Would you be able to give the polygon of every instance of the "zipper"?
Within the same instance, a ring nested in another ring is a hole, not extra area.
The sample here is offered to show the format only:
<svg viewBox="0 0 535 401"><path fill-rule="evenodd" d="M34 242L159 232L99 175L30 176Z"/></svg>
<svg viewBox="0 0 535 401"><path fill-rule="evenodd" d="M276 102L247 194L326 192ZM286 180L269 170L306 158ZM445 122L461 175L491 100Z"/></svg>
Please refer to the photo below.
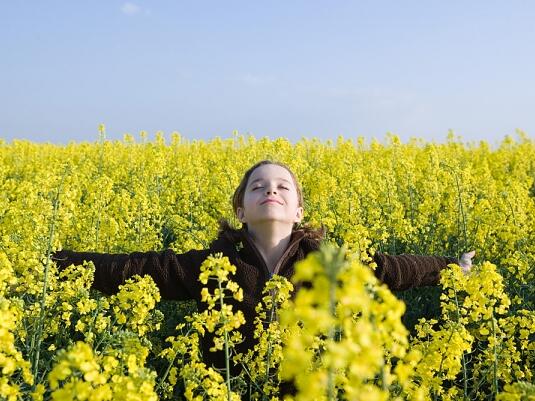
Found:
<svg viewBox="0 0 535 401"><path fill-rule="evenodd" d="M249 234L245 233L244 237L248 243L254 251L257 257L257 258L260 262L266 276L266 277L270 278L270 273L265 261L263 257L258 250L252 239L249 238Z"/></svg>
<svg viewBox="0 0 535 401"><path fill-rule="evenodd" d="M273 273L270 272L264 259L264 258L259 251L254 242L249 236L249 235L246 231L244 236L249 244L251 246L260 262L261 262L262 267L267 278L270 279L274 274L278 274L282 264L295 244L301 240L303 236L302 233L298 233L295 238L287 247L284 253L283 253L275 266Z"/></svg>
<svg viewBox="0 0 535 401"><path fill-rule="evenodd" d="M293 248L295 244L301 240L303 236L300 232L299 234L296 235L297 238L290 243L285 251L275 266L273 273L274 276L274 274L278 274L283 262L285 261L292 248Z"/></svg>

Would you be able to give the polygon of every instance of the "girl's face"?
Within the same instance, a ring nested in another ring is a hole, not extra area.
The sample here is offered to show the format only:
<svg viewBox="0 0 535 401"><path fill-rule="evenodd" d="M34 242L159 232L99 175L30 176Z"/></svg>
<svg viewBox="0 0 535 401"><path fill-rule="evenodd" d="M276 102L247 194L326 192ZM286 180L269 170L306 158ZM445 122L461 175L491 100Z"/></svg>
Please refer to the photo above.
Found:
<svg viewBox="0 0 535 401"><path fill-rule="evenodd" d="M250 176L244 194L243 207L237 207L237 216L242 223L247 223L249 226L269 222L274 222L287 223L289 226L301 221L303 214L303 209L299 204L297 190L292 177L286 169L278 165L272 164L265 164L255 169Z"/></svg>

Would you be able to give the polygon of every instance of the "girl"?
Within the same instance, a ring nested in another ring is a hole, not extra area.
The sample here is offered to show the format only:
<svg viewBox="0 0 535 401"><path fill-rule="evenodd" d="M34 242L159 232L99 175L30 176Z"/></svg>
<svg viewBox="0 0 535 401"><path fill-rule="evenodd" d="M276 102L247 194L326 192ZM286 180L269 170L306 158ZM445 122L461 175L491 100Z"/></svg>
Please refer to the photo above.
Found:
<svg viewBox="0 0 535 401"><path fill-rule="evenodd" d="M65 250L57 252L52 256L61 269L73 264L82 264L84 260L93 262L96 269L93 287L107 294L114 294L126 279L134 275L150 275L159 288L162 298L178 300L195 299L201 312L205 306L201 301L201 285L198 280L201 264L210 254L221 252L238 268L234 279L244 291L243 302L231 301L234 310L242 309L247 323L241 328L245 340L238 348L238 352L244 352L253 345L255 307L261 299L261 292L267 280L275 273L290 279L294 272L294 263L305 258L309 252L317 250L323 237L323 231L306 228L297 229L296 225L301 222L304 213L302 193L295 176L287 166L281 163L264 160L251 167L244 175L233 196L233 209L242 225L242 229L232 229L226 221L222 221L217 239L206 250L193 250L179 255L172 251L120 254L107 254L69 251ZM450 263L458 263L465 271L469 271L474 251L463 255L460 260L447 257L404 255L394 256L376 253L373 259L377 265L375 275L395 291L414 287L438 284L440 271ZM213 340L205 335L202 346L206 363L221 367L225 366L222 353L208 352Z"/></svg>

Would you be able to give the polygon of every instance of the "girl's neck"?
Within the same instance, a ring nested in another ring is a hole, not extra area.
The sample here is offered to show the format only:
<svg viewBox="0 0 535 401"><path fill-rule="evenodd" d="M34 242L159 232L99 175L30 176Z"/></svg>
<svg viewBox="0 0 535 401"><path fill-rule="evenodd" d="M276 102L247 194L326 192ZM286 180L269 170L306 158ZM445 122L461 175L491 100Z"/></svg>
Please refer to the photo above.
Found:
<svg viewBox="0 0 535 401"><path fill-rule="evenodd" d="M292 226L267 224L265 225L251 227L249 226L247 230L265 261L269 271L272 272L288 246L292 235Z"/></svg>

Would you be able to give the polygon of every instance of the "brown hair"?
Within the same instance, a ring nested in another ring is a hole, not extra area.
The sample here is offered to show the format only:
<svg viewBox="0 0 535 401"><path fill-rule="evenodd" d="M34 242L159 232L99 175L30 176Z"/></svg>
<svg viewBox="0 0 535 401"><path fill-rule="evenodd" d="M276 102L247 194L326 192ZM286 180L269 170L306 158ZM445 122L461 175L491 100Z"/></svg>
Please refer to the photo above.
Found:
<svg viewBox="0 0 535 401"><path fill-rule="evenodd" d="M290 174L296 188L298 199L298 206L303 207L304 202L303 198L302 191L295 175L287 165L283 163L269 160L262 160L251 167L246 171L240 183L233 194L232 201L233 210L236 216L237 214L238 207L243 207L243 203L245 191L248 181L254 170L263 165L267 165L271 164L280 166L287 170Z"/></svg>
<svg viewBox="0 0 535 401"><path fill-rule="evenodd" d="M246 187L250 177L255 169L263 165L273 164L285 168L290 174L294 182L296 188L298 199L298 205L303 208L304 202L302 191L295 175L287 165L283 163L269 160L262 160L251 167L245 172L241 180L232 197L232 207L236 216L238 207L243 207L244 196ZM320 241L324 238L326 230L323 226L319 229L311 227L307 224L297 223L293 227L303 230L309 238ZM220 233L225 232L238 232L231 228L231 227L226 219L220 219ZM242 223L244 229L247 230L247 223Z"/></svg>

